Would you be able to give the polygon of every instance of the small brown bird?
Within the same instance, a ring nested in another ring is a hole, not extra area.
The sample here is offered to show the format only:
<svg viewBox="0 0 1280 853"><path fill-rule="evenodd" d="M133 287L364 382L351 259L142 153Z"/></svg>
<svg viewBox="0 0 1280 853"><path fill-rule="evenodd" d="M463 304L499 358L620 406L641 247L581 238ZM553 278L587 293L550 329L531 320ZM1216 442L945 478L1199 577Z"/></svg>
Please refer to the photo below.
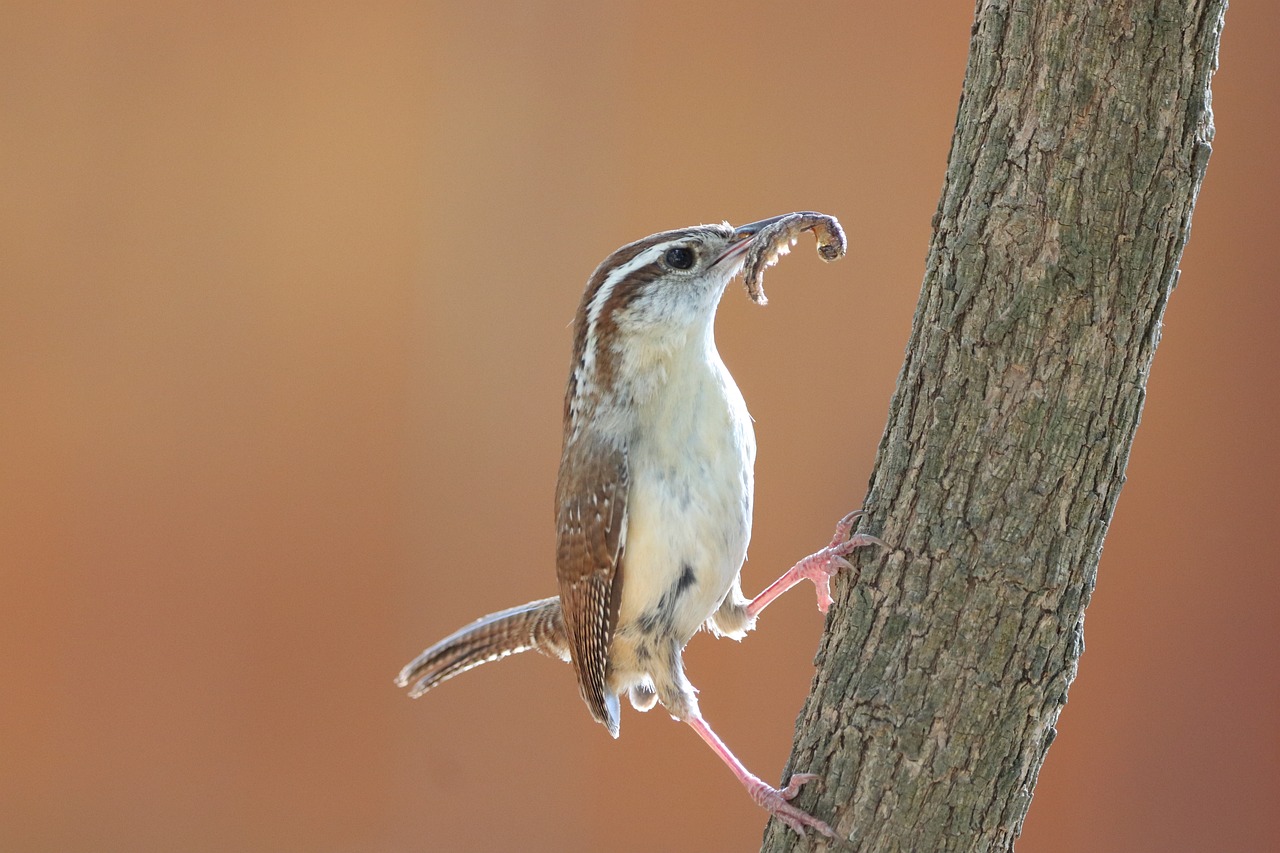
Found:
<svg viewBox="0 0 1280 853"><path fill-rule="evenodd" d="M618 736L622 693L642 712L660 702L675 718L689 724L730 768L755 801L802 834L807 825L831 837L831 827L788 802L814 774L795 774L783 789L775 789L747 770L705 722L680 659L685 645L702 626L718 636L743 637L768 603L805 578L815 583L820 611L831 605L828 581L856 548L883 542L852 530L858 511L842 518L829 545L799 562L751 601L743 596L740 580L752 523L755 438L745 401L715 348L714 313L729 282L746 265L749 294L763 302L759 284L763 268L785 252L801 230L816 231L822 256L830 261L844 253L844 237L833 217L808 213L786 215L740 227L705 225L659 233L617 249L591 275L575 318L573 359L564 406L564 444L556 491L557 567L560 595L485 616L424 651L401 672L396 682L416 697L451 677L486 662L531 649L572 661L582 697L593 717Z"/></svg>

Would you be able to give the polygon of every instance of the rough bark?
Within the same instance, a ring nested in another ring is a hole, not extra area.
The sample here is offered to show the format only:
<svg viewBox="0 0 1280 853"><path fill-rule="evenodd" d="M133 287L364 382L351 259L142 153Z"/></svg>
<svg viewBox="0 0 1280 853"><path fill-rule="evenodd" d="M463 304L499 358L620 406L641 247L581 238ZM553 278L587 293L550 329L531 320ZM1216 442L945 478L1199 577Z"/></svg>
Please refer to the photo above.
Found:
<svg viewBox="0 0 1280 853"><path fill-rule="evenodd" d="M871 482L866 529L894 545L892 552L859 556L860 579L839 580L812 690L800 718L789 768L821 775L795 802L832 823L842 840L800 839L775 819L766 830L765 851L838 849L934 851L1012 849L1083 648L1083 616L1124 473L1167 300L1174 286L1213 132L1209 90L1226 3L1221 0L991 0L980 0L950 158L914 325Z"/></svg>

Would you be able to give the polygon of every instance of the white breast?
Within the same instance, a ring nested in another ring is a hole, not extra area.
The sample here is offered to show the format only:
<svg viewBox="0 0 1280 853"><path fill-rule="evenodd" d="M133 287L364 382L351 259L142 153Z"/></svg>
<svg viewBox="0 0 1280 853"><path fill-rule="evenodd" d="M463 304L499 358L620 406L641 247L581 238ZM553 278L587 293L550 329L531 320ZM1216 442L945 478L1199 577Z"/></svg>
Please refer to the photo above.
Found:
<svg viewBox="0 0 1280 853"><path fill-rule="evenodd" d="M652 387L628 450L631 480L619 621L627 623L664 606L673 608L670 626L682 643L692 636L724 599L744 561L750 536L755 448L754 431L741 394L708 337L701 358L678 359L684 369L669 371L660 387Z"/></svg>

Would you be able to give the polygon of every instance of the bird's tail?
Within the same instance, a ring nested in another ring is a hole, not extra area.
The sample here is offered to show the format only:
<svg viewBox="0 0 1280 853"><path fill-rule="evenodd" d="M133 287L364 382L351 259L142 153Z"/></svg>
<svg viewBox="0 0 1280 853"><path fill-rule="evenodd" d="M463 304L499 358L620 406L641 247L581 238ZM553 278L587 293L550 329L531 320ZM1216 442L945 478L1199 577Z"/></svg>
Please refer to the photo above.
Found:
<svg viewBox="0 0 1280 853"><path fill-rule="evenodd" d="M401 671L395 682L403 688L412 684L409 694L415 698L454 676L478 666L510 655L533 650L568 661L569 653L560 599L553 596L485 616L445 638L424 651Z"/></svg>

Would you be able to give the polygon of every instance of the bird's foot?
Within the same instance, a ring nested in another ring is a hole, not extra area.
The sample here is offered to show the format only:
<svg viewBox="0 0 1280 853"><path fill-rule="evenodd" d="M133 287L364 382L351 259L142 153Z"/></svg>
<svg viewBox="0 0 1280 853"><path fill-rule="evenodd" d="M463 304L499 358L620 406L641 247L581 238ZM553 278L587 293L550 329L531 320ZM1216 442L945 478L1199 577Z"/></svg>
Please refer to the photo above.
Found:
<svg viewBox="0 0 1280 853"><path fill-rule="evenodd" d="M857 519L865 514L865 510L857 510L848 514L838 522L835 533L829 545L803 559L788 571L796 583L801 579L809 579L815 584L818 610L826 614L832 602L829 584L830 578L842 569L853 569L852 564L845 558L859 548L874 545L887 547L883 541L869 534L851 532Z"/></svg>
<svg viewBox="0 0 1280 853"><path fill-rule="evenodd" d="M746 781L746 786L751 797L759 805L780 819L802 837L807 826L829 838L834 838L835 834L830 825L789 803L798 793L801 785L819 778L816 774L803 773L793 775L784 789L776 789L755 777Z"/></svg>

